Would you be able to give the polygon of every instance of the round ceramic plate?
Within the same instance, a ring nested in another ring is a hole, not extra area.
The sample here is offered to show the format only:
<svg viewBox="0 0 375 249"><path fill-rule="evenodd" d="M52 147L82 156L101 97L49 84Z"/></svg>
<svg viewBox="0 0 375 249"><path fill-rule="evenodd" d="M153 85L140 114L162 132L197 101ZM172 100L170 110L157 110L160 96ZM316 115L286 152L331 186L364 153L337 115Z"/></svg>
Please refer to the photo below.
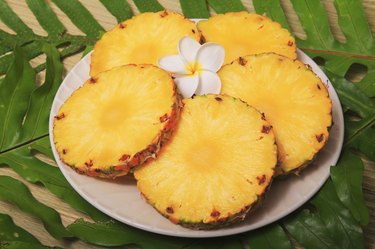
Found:
<svg viewBox="0 0 375 249"><path fill-rule="evenodd" d="M202 231L190 230L174 224L162 216L143 199L137 189L135 180L130 177L124 177L114 180L104 180L86 176L77 173L61 161L54 146L53 137L53 120L59 109L66 99L89 78L90 54L86 55L69 73L62 83L54 99L50 115L50 124L49 128L51 145L55 159L65 177L73 187L80 195L94 206L111 217L129 225L145 230L160 234L187 237L210 237L230 235L255 229L273 222L289 214L310 199L321 187L329 176L331 165L335 165L339 157L343 141L344 130L342 109L336 92L326 76L313 60L299 50L298 56L305 64L309 64L315 72L328 87L333 104L332 114L334 124L330 132L330 137L327 145L319 154L313 164L304 170L299 176L291 175L281 180L276 179L262 204L263 205L242 222L231 226L216 230Z"/></svg>

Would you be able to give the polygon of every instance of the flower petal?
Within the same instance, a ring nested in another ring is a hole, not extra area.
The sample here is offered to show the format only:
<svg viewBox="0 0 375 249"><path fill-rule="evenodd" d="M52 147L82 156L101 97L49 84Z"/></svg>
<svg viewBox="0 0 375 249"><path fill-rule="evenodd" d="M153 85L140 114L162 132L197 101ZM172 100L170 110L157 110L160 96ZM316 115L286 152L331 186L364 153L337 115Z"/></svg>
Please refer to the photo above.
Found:
<svg viewBox="0 0 375 249"><path fill-rule="evenodd" d="M199 76L197 73L193 75L189 75L177 76L174 80L180 92L184 98L190 98L195 92L198 86L199 80Z"/></svg>
<svg viewBox="0 0 375 249"><path fill-rule="evenodd" d="M195 92L196 95L212 94L216 94L220 93L221 89L221 81L219 77L216 73L209 71L202 71L199 75L200 79L199 80L199 85Z"/></svg>
<svg viewBox="0 0 375 249"><path fill-rule="evenodd" d="M217 72L220 69L224 62L225 53L224 49L221 45L214 43L204 43L200 48L197 53L196 60L200 65L203 70L208 70L213 72Z"/></svg>
<svg viewBox="0 0 375 249"><path fill-rule="evenodd" d="M188 36L184 36L179 42L178 47L179 53L186 61L186 63L190 63L191 64L195 62L196 55L198 51L201 46L197 41L192 38Z"/></svg>
<svg viewBox="0 0 375 249"><path fill-rule="evenodd" d="M185 69L187 68L185 63L183 59L182 59L180 55L170 55L172 56L167 56L163 57L158 60L159 67L163 69L172 73L181 74L186 74L190 73Z"/></svg>

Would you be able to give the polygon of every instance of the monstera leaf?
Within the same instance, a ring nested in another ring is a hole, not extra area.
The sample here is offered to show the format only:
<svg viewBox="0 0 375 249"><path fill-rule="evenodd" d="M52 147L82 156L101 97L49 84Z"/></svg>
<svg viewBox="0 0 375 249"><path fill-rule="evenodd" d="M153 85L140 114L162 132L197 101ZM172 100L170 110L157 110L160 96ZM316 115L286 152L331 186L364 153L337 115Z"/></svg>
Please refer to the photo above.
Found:
<svg viewBox="0 0 375 249"><path fill-rule="evenodd" d="M60 240L73 237L94 244L104 246L118 246L135 244L144 248L243 248L244 244L252 248L293 248L296 242L305 248L363 248L365 244L362 228L369 222L369 213L364 201L362 189L363 163L358 154L375 162L375 104L372 98L375 94L375 46L370 27L360 0L333 0L338 16L338 24L346 40L337 40L331 31L326 10L320 0L291 0L292 5L307 36L303 38L296 37L297 45L320 64L334 85L345 111L345 146L338 164L331 169L331 177L317 194L305 205L287 217L266 227L240 235L220 238L194 240L161 236L136 229L113 220L90 205L75 192L58 169L37 158L40 153L52 158L48 134L48 117L53 98L63 78L63 59L82 51L88 52L105 30L79 0L51 0L84 35L70 35L47 0L26 0L27 5L41 26L46 32L45 36L37 34L25 24L9 6L5 0L0 0L0 20L14 32L10 33L0 29L0 166L9 167L29 183L41 185L76 210L90 217L92 221L79 219L65 227L56 211L35 199L24 183L8 176L0 176L0 199L9 202L40 220L51 235ZM33 235L13 223L10 216L0 213L0 248L45 248ZM180 0L181 11L189 18L208 18L210 6L217 14L232 11L247 11L241 0ZM284 27L292 31L280 0L252 0L255 11L281 23ZM100 2L119 22L133 16L132 9L125 0L100 0ZM161 10L165 8L156 0L134 0L135 7L141 12ZM350 75L354 67L364 70L364 77L358 80ZM47 57L41 64L32 67L29 61L43 54ZM46 71L43 84L37 84L38 72Z"/></svg>

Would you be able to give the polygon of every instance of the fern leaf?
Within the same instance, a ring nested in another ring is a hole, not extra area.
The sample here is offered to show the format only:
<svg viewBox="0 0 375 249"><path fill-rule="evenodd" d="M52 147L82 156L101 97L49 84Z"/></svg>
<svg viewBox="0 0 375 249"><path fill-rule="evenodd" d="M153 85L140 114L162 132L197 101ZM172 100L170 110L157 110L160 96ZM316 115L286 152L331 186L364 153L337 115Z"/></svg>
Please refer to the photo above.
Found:
<svg viewBox="0 0 375 249"><path fill-rule="evenodd" d="M362 187L364 166L360 158L356 156L349 151L345 151L339 161L337 166L331 168L331 178L338 196L341 201L351 212L355 220L356 220L363 226L367 225L369 221L369 211L365 203L362 191Z"/></svg>
<svg viewBox="0 0 375 249"><path fill-rule="evenodd" d="M51 166L39 160L32 155L31 150L34 149L46 151L51 149L45 144L49 143L49 137L45 137L37 142L25 145L16 149L0 154L0 164L9 166L22 177L26 180L32 183L41 183L52 193L60 198L75 209L90 216L94 221L109 221L108 217L92 206L81 197L78 194L70 185L64 177L59 169L56 167Z"/></svg>
<svg viewBox="0 0 375 249"><path fill-rule="evenodd" d="M43 50L47 56L47 67L45 80L43 84L32 92L31 95L29 105L24 117L24 120L20 129L19 143L25 142L35 138L40 137L48 133L48 122L50 109L53 99L62 80L63 69L63 65L60 60L60 55L56 48L50 45L46 44Z"/></svg>
<svg viewBox="0 0 375 249"><path fill-rule="evenodd" d="M0 98L0 116L2 117L0 120L0 151L8 149L15 145L15 141L17 141L19 137L19 131L23 121L24 114L28 107L31 92L35 89L35 73L34 71L25 58L24 53L20 47L16 47L15 52L15 59L12 65L9 69L1 85Z"/></svg>
<svg viewBox="0 0 375 249"><path fill-rule="evenodd" d="M241 0L207 0L209 4L215 11L215 12L219 14L229 12L246 11L246 9L242 3Z"/></svg>
<svg viewBox="0 0 375 249"><path fill-rule="evenodd" d="M154 0L146 0L148 1L140 0L133 0L134 3L137 7L140 12L155 12L164 10L164 8L158 1Z"/></svg>
<svg viewBox="0 0 375 249"><path fill-rule="evenodd" d="M346 46L345 48L347 52L349 49L355 53L362 54L370 54L375 55L375 45L371 31L363 9L363 7L360 1L346 0L335 0L334 2L336 9L338 13L338 20L340 27L346 38Z"/></svg>
<svg viewBox="0 0 375 249"><path fill-rule="evenodd" d="M79 1L75 0L52 0L70 19L80 30L89 36L93 37L97 37L100 33L100 32L104 31L103 27L98 23L92 15Z"/></svg>
<svg viewBox="0 0 375 249"><path fill-rule="evenodd" d="M189 240L182 238L166 237L143 231L127 226L118 223L110 222L91 223L83 220L84 219L80 219L71 224L67 228L70 232L80 239L87 242L94 244L108 247L109 246L120 246L134 244L144 248L166 249L164 248L173 249L184 248L189 241Z"/></svg>
<svg viewBox="0 0 375 249"><path fill-rule="evenodd" d="M22 210L33 215L38 218L42 221L46 229L51 235L57 239L71 237L71 233L66 230L62 224L61 219L58 213L53 209L36 200L29 190L26 185L19 181L11 177L7 176L0 176L0 199L10 202L18 206Z"/></svg>
<svg viewBox="0 0 375 249"><path fill-rule="evenodd" d="M300 19L302 25L307 36L307 40L302 40L297 38L297 44L304 48L311 48L325 50L331 50L333 46L338 46L339 44L334 38L330 30L328 19L327 15L323 6L320 0L292 0L293 6L296 12Z"/></svg>
<svg viewBox="0 0 375 249"><path fill-rule="evenodd" d="M5 24L15 32L20 35L32 35L33 31L24 23L8 5L5 1L6 0L0 0L0 10L1 8L0 14L0 18L4 23Z"/></svg>
<svg viewBox="0 0 375 249"><path fill-rule="evenodd" d="M184 15L185 16L189 18L208 18L209 16L208 7L206 1L207 0L197 0L193 1L189 0L180 0L180 3L182 11Z"/></svg>
<svg viewBox="0 0 375 249"><path fill-rule="evenodd" d="M65 27L64 26L59 20L56 15L51 9L47 2L43 0L26 0L28 6L33 13L37 19L39 23L48 34L61 34L65 31Z"/></svg>
<svg viewBox="0 0 375 249"><path fill-rule="evenodd" d="M257 13L261 15L265 14L270 18L278 22L285 28L291 31L284 12L281 6L280 0L272 0L274 1L266 0L253 0L252 2Z"/></svg>
<svg viewBox="0 0 375 249"><path fill-rule="evenodd" d="M8 215L0 213L0 231L2 231L0 234L0 241L19 241L31 243L40 244L40 243L37 238L36 238L31 234L30 233L14 224L12 218Z"/></svg>
<svg viewBox="0 0 375 249"><path fill-rule="evenodd" d="M130 18L133 16L133 13L129 5L126 1L127 0L100 0L100 1L112 15L116 17L118 23Z"/></svg>

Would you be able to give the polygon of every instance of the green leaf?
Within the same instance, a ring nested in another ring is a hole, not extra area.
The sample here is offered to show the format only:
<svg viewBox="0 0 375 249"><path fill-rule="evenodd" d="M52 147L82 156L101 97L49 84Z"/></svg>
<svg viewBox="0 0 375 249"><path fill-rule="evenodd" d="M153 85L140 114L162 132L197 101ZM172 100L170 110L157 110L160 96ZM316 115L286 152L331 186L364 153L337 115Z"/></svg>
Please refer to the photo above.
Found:
<svg viewBox="0 0 375 249"><path fill-rule="evenodd" d="M371 68L369 68L367 73L364 78L360 81L355 84L369 97L375 97L375 65L372 65ZM375 64L374 62L373 64Z"/></svg>
<svg viewBox="0 0 375 249"><path fill-rule="evenodd" d="M356 113L363 118L368 117L375 114L375 105L373 101L368 97L366 95L362 90L357 87L357 85L343 78L331 73L327 70L326 73L334 87L339 97L341 104L350 110Z"/></svg>
<svg viewBox="0 0 375 249"><path fill-rule="evenodd" d="M40 137L48 133L48 124L50 109L53 99L62 80L63 69L63 65L60 60L60 55L56 48L46 43L43 50L47 56L47 67L45 80L44 84L36 89L32 92L29 105L24 119L23 124L20 129L20 134L19 138L20 142L24 142L35 138Z"/></svg>
<svg viewBox="0 0 375 249"><path fill-rule="evenodd" d="M370 54L367 52L371 51L371 55L375 53L375 46L369 24L368 24L362 4L360 1L336 0L334 2L336 9L338 13L338 21L340 25L341 30L344 34L346 38L346 49L350 48L352 51L356 51L360 54Z"/></svg>
<svg viewBox="0 0 375 249"><path fill-rule="evenodd" d="M0 248L3 249L26 249L24 248L31 249L47 249L52 247L49 247L39 244L32 243L19 241L0 241ZM55 246L54 248L56 248Z"/></svg>
<svg viewBox="0 0 375 249"><path fill-rule="evenodd" d="M292 245L282 227L276 223L267 226L263 228L258 229L254 231L249 232L246 238L248 244L251 249L292 249Z"/></svg>
<svg viewBox="0 0 375 249"><path fill-rule="evenodd" d="M91 14L79 1L75 0L52 0L52 2L56 4L70 19L81 31L88 35L92 37L96 37L100 32L104 30Z"/></svg>
<svg viewBox="0 0 375 249"><path fill-rule="evenodd" d="M307 40L297 39L297 45L305 51L310 57L314 58L319 57L324 60L324 68L337 75L343 77L347 74L349 68L354 64L360 64L366 66L369 72L373 72L375 68L375 56L374 41L372 37L367 31L369 24L365 18L365 14L360 1L353 1L339 0L335 1L335 5L340 15L338 16L340 28L346 36L346 43L341 43L335 39L331 31L326 13L321 1L317 0L313 0L309 1L305 0L292 0L293 6L300 20L304 30L307 35ZM365 94L368 96L375 96L375 86L374 81L375 73L370 77L358 83L358 87L362 89L366 89Z"/></svg>
<svg viewBox="0 0 375 249"><path fill-rule="evenodd" d="M10 202L14 204L24 211L31 214L40 219L43 223L45 228L51 235L57 239L63 239L61 238L71 237L71 234L65 228L62 224L61 219L58 213L53 209L47 206L35 199L27 187L21 182L11 177L7 176L0 176L0 199Z"/></svg>
<svg viewBox="0 0 375 249"><path fill-rule="evenodd" d="M369 220L369 212L364 199L362 191L362 178L364 167L361 159L354 155L348 151L344 151L338 163L335 167L331 167L331 177L337 194L342 203L348 208L355 219L362 225L368 224Z"/></svg>
<svg viewBox="0 0 375 249"><path fill-rule="evenodd" d="M130 18L133 16L133 13L129 5L126 0L100 0L100 1L110 13L116 17L118 23Z"/></svg>
<svg viewBox="0 0 375 249"><path fill-rule="evenodd" d="M135 244L144 248L158 248L162 249L182 248L189 240L181 238L168 237L143 231L127 226L112 222L90 223L80 219L67 227L68 230L78 238L89 243L104 246L119 246Z"/></svg>
<svg viewBox="0 0 375 249"><path fill-rule="evenodd" d="M370 129L375 123L375 114L371 116L363 119L359 121L347 121L345 124L346 133L345 134L345 146L348 147L352 146L353 142L357 140L358 138L362 137L365 132Z"/></svg>
<svg viewBox="0 0 375 249"><path fill-rule="evenodd" d="M193 1L189 0L180 0L180 3L183 14L188 18L207 18L210 16L209 14L207 5L206 0L197 0Z"/></svg>
<svg viewBox="0 0 375 249"><path fill-rule="evenodd" d="M30 60L42 54L42 45L41 41L34 41L30 42L29 43L27 39L24 41L28 44L25 44L22 48L24 55L24 57L28 60ZM13 63L14 59L14 55L15 51L12 52L14 53L10 53L0 57L0 74L6 73L12 63ZM16 44L20 44L24 42L21 42L17 41Z"/></svg>
<svg viewBox="0 0 375 249"><path fill-rule="evenodd" d="M371 160L375 162L375 152L374 148L375 134L375 127L373 126L374 122L370 123L370 125L366 125L368 121L369 120L363 120L359 122L347 122L346 125L346 129L349 131L346 133L356 133L349 138L348 137L348 142L346 143L346 147L351 148L357 149L358 150Z"/></svg>
<svg viewBox="0 0 375 249"><path fill-rule="evenodd" d="M307 249L313 249L317 248L322 249L341 249L333 239L329 235L326 227L321 218L317 213L311 212L305 208L290 215L283 220L283 224L290 235L302 246Z"/></svg>
<svg viewBox="0 0 375 249"><path fill-rule="evenodd" d="M94 46L95 45L90 45L88 46L87 46L83 52L82 57L86 56L87 54L93 50Z"/></svg>
<svg viewBox="0 0 375 249"><path fill-rule="evenodd" d="M19 241L31 243L40 244L40 242L31 234L22 228L18 226L13 222L12 218L8 215L0 213L0 241Z"/></svg>
<svg viewBox="0 0 375 249"><path fill-rule="evenodd" d="M35 149L44 147L43 152L49 149L49 138L46 137L30 145L26 145L7 152L0 155L0 164L4 164L10 167L22 177L28 181L34 183L41 183L51 192L77 210L87 214L93 219L97 221L107 221L109 218L83 199L71 186L64 177L59 169L56 167L51 166L37 159L31 154L30 149Z"/></svg>
<svg viewBox="0 0 375 249"><path fill-rule="evenodd" d="M33 32L16 14L8 5L5 1L6 0L0 0L0 10L1 8L0 14L0 20L19 35L28 35L33 34Z"/></svg>
<svg viewBox="0 0 375 249"><path fill-rule="evenodd" d="M65 27L63 25L59 20L46 1L42 0L26 0L28 6L32 12L33 12L39 23L43 28L44 30L50 34L61 34L65 31Z"/></svg>
<svg viewBox="0 0 375 249"><path fill-rule="evenodd" d="M332 181L328 180L323 187L318 193L310 202L316 207L320 217L327 229L328 234L335 242L338 247L342 249L348 248L357 249L364 248L364 241L362 229L360 225L355 221L350 212L341 202L338 198L333 185Z"/></svg>
<svg viewBox="0 0 375 249"><path fill-rule="evenodd" d="M297 43L304 47L317 49L317 45L320 46L320 49L330 50L334 45L339 46L338 42L334 38L330 30L329 25L328 18L322 3L320 0L291 0L294 8L300 20L305 32L307 36L307 40L305 41L297 38Z"/></svg>
<svg viewBox="0 0 375 249"><path fill-rule="evenodd" d="M15 145L20 135L20 128L21 128L24 116L29 104L30 95L35 87L35 73L34 71L25 58L25 55L20 47L15 47L14 60L5 77L0 86L0 116L2 117L0 120L0 152L10 148Z"/></svg>
<svg viewBox="0 0 375 249"><path fill-rule="evenodd" d="M4 54L13 50L13 49L16 45L16 38L12 35L0 29L0 55L4 55Z"/></svg>
<svg viewBox="0 0 375 249"><path fill-rule="evenodd" d="M38 139L30 144L28 144L28 149L30 150L31 154L34 152L41 153L48 157L48 158L53 159L54 157L53 153L52 152L50 141L49 137L46 137Z"/></svg>
<svg viewBox="0 0 375 249"><path fill-rule="evenodd" d="M134 3L137 7L139 11L143 13L144 12L156 12L161 11L165 9L158 1L154 0L146 0L148 1L140 0L133 0Z"/></svg>
<svg viewBox="0 0 375 249"><path fill-rule="evenodd" d="M239 237L237 236L232 236L230 237L211 238L207 239L199 239L189 245L185 247L182 248L186 249L243 249L243 246L241 241Z"/></svg>
<svg viewBox="0 0 375 249"><path fill-rule="evenodd" d="M252 0L256 13L257 13L261 15L265 14L270 18L275 21L279 22L282 26L290 31L291 31L285 15L281 6L280 0Z"/></svg>
<svg viewBox="0 0 375 249"><path fill-rule="evenodd" d="M207 0L207 1L217 14L220 14L228 12L247 11L243 4L242 4L241 0Z"/></svg>

